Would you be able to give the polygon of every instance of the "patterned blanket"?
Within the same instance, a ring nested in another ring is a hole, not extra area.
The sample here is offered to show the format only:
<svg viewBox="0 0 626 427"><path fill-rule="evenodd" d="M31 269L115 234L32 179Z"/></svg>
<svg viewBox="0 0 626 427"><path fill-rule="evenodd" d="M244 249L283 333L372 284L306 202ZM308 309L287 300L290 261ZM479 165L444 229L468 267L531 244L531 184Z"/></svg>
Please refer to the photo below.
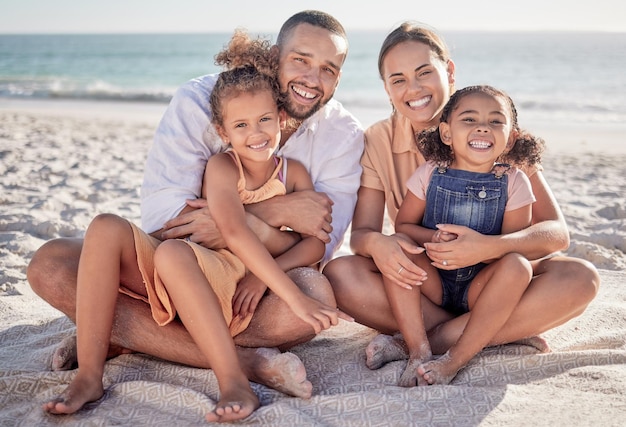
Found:
<svg viewBox="0 0 626 427"><path fill-rule="evenodd" d="M462 370L451 385L405 388L395 386L404 366L403 362L393 362L373 372L365 366L364 349L376 332L359 325L345 322L293 350L304 362L314 389L313 398L306 400L290 397L257 384L252 384L263 405L253 415L238 424L253 426L495 426L585 426L623 426L626 421L626 286L624 273L601 270L602 282L600 293L583 315L545 334L552 348L552 353L540 354L533 348L520 345L507 345L485 349ZM62 339L74 333L74 325L64 317L44 320L39 324L0 325L0 426L99 425L168 426L205 425L204 414L213 408L218 392L217 383L212 371L187 367L165 362L142 354L122 355L107 362L105 372L105 396L72 416L56 416L43 413L40 404L62 391L76 371L54 372L48 370L54 349ZM10 298L0 298L0 304L10 304Z"/></svg>

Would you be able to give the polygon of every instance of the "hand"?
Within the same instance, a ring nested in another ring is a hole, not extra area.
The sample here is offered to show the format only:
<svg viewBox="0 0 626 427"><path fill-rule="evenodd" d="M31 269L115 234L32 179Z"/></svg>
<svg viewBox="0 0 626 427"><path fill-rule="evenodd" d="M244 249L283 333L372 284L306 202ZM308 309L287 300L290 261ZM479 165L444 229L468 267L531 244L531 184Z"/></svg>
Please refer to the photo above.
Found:
<svg viewBox="0 0 626 427"><path fill-rule="evenodd" d="M452 241L456 239L457 239L458 235L454 233L438 229L433 235L432 240L430 240L434 243L440 243Z"/></svg>
<svg viewBox="0 0 626 427"><path fill-rule="evenodd" d="M449 270L470 266L499 257L497 253L497 247L494 241L499 236L492 236L484 235L467 227L448 224L442 224L437 226L441 233L441 237L447 236L446 239L452 236L457 236L454 239L437 242L429 242L424 244L428 256L432 261L432 265L440 269Z"/></svg>
<svg viewBox="0 0 626 427"><path fill-rule="evenodd" d="M412 287L421 285L427 278L427 273L406 256L407 253L416 255L424 252L424 248L419 247L407 237L401 234L396 234L392 236L384 236L380 241L376 242L375 249L372 253L372 257L380 272L390 281L406 289L412 289Z"/></svg>
<svg viewBox="0 0 626 427"><path fill-rule="evenodd" d="M333 308L322 303L302 293L301 293L294 303L290 304L290 307L298 317L313 327L315 334L319 334L320 332L338 324L339 318L352 322L354 319L341 311L337 308Z"/></svg>
<svg viewBox="0 0 626 427"><path fill-rule="evenodd" d="M233 316L244 316L254 313L261 299L264 295L268 287L252 273L248 273L237 285L233 298Z"/></svg>
<svg viewBox="0 0 626 427"><path fill-rule="evenodd" d="M226 245L209 211L206 199L192 199L186 201L187 205L192 209L166 222L161 233L161 240L176 238L188 237L192 241L208 248L216 249L225 248Z"/></svg>
<svg viewBox="0 0 626 427"><path fill-rule="evenodd" d="M289 196L282 200L284 204L283 208L287 218L286 225L300 234L313 236L326 243L330 242L330 234L333 229L331 225L332 221L332 208L333 202L325 193L321 193L309 190L290 193Z"/></svg>

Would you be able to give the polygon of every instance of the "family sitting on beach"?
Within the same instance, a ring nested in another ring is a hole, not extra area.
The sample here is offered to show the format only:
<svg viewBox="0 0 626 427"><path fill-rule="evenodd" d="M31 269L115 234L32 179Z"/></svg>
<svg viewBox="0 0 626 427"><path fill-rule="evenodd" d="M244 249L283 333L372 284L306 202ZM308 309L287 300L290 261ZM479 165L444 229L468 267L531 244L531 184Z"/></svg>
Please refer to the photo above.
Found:
<svg viewBox="0 0 626 427"><path fill-rule="evenodd" d="M215 57L223 72L193 79L176 92L159 125L146 163L141 194L142 229L117 215L101 214L92 221L83 239L54 239L37 250L27 269L32 290L76 323L76 338L64 341L53 356L53 369L79 368L66 390L42 408L52 414L70 414L104 395L102 379L105 361L122 353L139 352L182 364L214 370L220 388L219 401L205 419L223 423L248 417L260 404L248 381L254 381L295 397L310 398L313 392L302 361L288 350L346 319L380 331L365 350L367 367L374 370L393 360L407 360L399 386L447 384L485 347L514 342L527 343L544 352L550 347L539 335L581 314L597 293L599 274L588 261L553 254L568 247L570 237L562 214L539 165L544 142L519 128L514 102L502 91L486 85L455 89L455 65L442 38L431 27L406 21L387 34L379 53L379 73L392 105L391 115L366 129L333 97L349 47L343 26L327 13L309 10L292 15L281 27L275 45L237 30L227 47ZM333 258L350 224L351 255ZM384 234L385 211L396 233Z"/></svg>

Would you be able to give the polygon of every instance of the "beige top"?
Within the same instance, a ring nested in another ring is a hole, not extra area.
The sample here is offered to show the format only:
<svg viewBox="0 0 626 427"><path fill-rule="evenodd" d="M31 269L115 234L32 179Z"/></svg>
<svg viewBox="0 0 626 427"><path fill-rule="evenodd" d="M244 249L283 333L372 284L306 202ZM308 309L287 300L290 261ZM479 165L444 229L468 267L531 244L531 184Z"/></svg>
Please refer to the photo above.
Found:
<svg viewBox="0 0 626 427"><path fill-rule="evenodd" d="M361 186L367 188L385 192L386 206L390 221L394 224L400 206L407 192L406 181L425 160L417 148L414 133L409 120L400 114L394 113L388 118L371 125L365 132L365 149L361 161L363 172L361 178Z"/></svg>

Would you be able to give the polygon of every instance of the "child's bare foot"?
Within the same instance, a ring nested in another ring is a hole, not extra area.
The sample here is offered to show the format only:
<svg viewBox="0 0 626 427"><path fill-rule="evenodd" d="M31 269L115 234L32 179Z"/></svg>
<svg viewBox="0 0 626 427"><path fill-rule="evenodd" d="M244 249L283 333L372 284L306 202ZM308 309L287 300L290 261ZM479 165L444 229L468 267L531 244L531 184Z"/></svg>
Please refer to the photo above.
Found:
<svg viewBox="0 0 626 427"><path fill-rule="evenodd" d="M289 352L282 353L276 348L248 348L238 347L240 357L254 357L254 363L248 363L245 365L254 366L254 371L249 379L253 381L267 386L288 395L307 399L311 397L313 388L311 382L307 380L305 367L301 360L294 354Z"/></svg>
<svg viewBox="0 0 626 427"><path fill-rule="evenodd" d="M52 358L51 367L52 371L62 371L74 369L78 367L77 358L77 352L76 335L72 335L72 336L64 338L55 350ZM124 354L132 353L132 351L122 347L116 346L111 344L108 351L107 358L108 359Z"/></svg>
<svg viewBox="0 0 626 427"><path fill-rule="evenodd" d="M210 422L227 422L244 419L257 409L260 405L258 398L248 384L246 387L237 388L221 393L220 400L218 401L214 410L206 415L206 420Z"/></svg>
<svg viewBox="0 0 626 427"><path fill-rule="evenodd" d="M378 369L387 363L398 360L404 360L409 358L408 350L405 342L400 334L397 334L393 336L383 334L379 334L369 344L366 349L366 366L372 370Z"/></svg>
<svg viewBox="0 0 626 427"><path fill-rule="evenodd" d="M445 354L437 359L426 362L417 368L417 373L422 376L428 385L436 384L445 385L450 383L454 378L463 366L458 366L452 359L448 351Z"/></svg>
<svg viewBox="0 0 626 427"><path fill-rule="evenodd" d="M551 349L547 341L541 336L537 335L538 336L533 336L515 341L510 344L516 344L529 346L533 347L538 350L539 353L550 353Z"/></svg>
<svg viewBox="0 0 626 427"><path fill-rule="evenodd" d="M42 406L43 410L52 414L70 414L75 412L82 408L86 403L98 400L104 393L101 377L96 377L86 374L82 376L79 372L66 389L57 397L47 402Z"/></svg>

